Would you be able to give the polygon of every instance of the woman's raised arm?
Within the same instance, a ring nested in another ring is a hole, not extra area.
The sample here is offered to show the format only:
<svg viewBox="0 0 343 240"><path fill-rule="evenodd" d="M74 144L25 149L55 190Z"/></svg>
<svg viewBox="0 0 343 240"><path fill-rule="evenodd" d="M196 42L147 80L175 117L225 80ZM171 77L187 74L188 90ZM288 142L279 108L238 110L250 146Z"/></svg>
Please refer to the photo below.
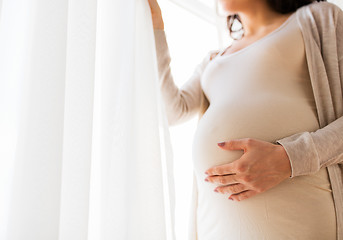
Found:
<svg viewBox="0 0 343 240"><path fill-rule="evenodd" d="M171 72L170 64L171 60L165 32L161 29L155 29L154 31L155 37L159 76L160 88L164 102L169 125L175 125L184 122L192 117L199 112L203 95L200 81L203 71L208 63L216 53L216 51L209 51L195 69L191 77L179 88L176 85L173 79Z"/></svg>
<svg viewBox="0 0 343 240"><path fill-rule="evenodd" d="M164 29L164 24L161 10L157 0L148 0L151 11L153 25L154 29L158 66L160 87L169 125L175 125L183 122L189 119L199 112L204 95L201 88L200 79L203 71L208 62L209 62L216 53L216 51L209 51L200 63L198 64L189 80L186 82L179 88L175 85L171 72L170 65L171 59Z"/></svg>

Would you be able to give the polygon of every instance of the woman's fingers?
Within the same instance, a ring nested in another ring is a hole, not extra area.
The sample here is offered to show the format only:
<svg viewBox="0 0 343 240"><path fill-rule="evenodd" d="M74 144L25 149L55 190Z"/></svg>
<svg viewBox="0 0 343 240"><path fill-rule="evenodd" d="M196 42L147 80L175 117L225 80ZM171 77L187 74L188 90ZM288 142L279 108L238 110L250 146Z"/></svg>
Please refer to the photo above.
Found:
<svg viewBox="0 0 343 240"><path fill-rule="evenodd" d="M237 179L236 174L232 174L230 175L214 176L210 176L205 178L205 181L212 183L218 183L216 184L226 185L230 184L239 183L239 181Z"/></svg>
<svg viewBox="0 0 343 240"><path fill-rule="evenodd" d="M257 194L258 194L258 192L253 190L248 189L246 185L238 183L236 184L235 184L227 186L220 186L216 188L215 189L216 192L224 194L230 194L230 195L229 199L235 201L241 201L245 199L249 198Z"/></svg>
<svg viewBox="0 0 343 240"><path fill-rule="evenodd" d="M258 194L258 192L251 190L245 190L247 191L239 192L241 193L231 195L229 198L230 199L234 201L241 201L243 200L251 197Z"/></svg>
<svg viewBox="0 0 343 240"><path fill-rule="evenodd" d="M237 194L247 190L250 190L246 188L248 187L242 184L238 183L236 184L229 185L223 186L219 186L214 189L214 191L219 193L226 194Z"/></svg>
<svg viewBox="0 0 343 240"><path fill-rule="evenodd" d="M156 0L148 0L150 6L152 19L153 24L153 28L156 29L164 29L164 24L162 15L160 7Z"/></svg>
<svg viewBox="0 0 343 240"><path fill-rule="evenodd" d="M237 172L236 165L235 167L236 163L235 161L233 162L228 164L218 165L220 166L215 166L206 170L205 174L210 175L208 176L222 175L235 174Z"/></svg>
<svg viewBox="0 0 343 240"><path fill-rule="evenodd" d="M152 15L153 14L160 13L161 11L160 7L157 1L158 0L148 0L151 10Z"/></svg>
<svg viewBox="0 0 343 240"><path fill-rule="evenodd" d="M216 187L214 191L219 193L226 194L230 194L229 200L230 199L236 201L241 201L245 199L249 198L259 193L260 192L249 189L246 185L239 183L234 184L221 186Z"/></svg>

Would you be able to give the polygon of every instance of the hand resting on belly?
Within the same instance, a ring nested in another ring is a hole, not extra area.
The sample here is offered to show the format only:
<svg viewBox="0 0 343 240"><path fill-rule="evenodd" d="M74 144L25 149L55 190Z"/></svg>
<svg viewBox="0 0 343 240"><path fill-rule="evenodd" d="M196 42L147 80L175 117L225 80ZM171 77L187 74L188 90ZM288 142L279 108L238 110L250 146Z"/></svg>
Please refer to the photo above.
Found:
<svg viewBox="0 0 343 240"><path fill-rule="evenodd" d="M240 158L230 163L216 166L210 168L204 173L208 175L204 180L219 185L215 190L217 193L228 193L232 195L228 199L239 201L249 198L259 193L261 193L277 185L291 176L291 165L287 154L285 150L281 145L250 138L243 139L237 139L224 142L218 143L218 147L219 147L226 151L243 150L244 152Z"/></svg>

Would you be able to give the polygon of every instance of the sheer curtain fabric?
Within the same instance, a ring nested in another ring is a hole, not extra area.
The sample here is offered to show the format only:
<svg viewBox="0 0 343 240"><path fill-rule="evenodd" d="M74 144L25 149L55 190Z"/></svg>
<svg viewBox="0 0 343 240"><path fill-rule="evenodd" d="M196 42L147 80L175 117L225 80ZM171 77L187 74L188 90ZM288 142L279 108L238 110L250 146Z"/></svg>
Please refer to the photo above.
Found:
<svg viewBox="0 0 343 240"><path fill-rule="evenodd" d="M13 240L57 240L157 239L174 239L173 225L174 197L172 165L172 152L166 118L159 91L155 44L149 6L146 0L0 0L0 185L0 239Z"/></svg>

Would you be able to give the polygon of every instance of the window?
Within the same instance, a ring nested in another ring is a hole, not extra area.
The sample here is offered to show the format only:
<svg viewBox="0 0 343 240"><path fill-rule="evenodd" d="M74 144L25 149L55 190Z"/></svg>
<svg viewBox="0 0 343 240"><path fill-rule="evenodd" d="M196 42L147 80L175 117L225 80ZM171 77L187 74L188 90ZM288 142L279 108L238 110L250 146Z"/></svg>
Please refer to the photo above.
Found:
<svg viewBox="0 0 343 240"><path fill-rule="evenodd" d="M175 83L180 86L189 79L196 66L210 50L214 50L220 47L219 35L214 9L209 3L214 3L214 1L198 0L190 0L186 1L178 0L165 0L159 2L162 12L168 44L171 56L171 68ZM174 155L174 164L176 195L176 217L175 221L176 231L176 239L186 239L187 237L189 214L193 176L192 163L192 140L197 124L197 117L194 117L192 120L170 128L170 132Z"/></svg>

